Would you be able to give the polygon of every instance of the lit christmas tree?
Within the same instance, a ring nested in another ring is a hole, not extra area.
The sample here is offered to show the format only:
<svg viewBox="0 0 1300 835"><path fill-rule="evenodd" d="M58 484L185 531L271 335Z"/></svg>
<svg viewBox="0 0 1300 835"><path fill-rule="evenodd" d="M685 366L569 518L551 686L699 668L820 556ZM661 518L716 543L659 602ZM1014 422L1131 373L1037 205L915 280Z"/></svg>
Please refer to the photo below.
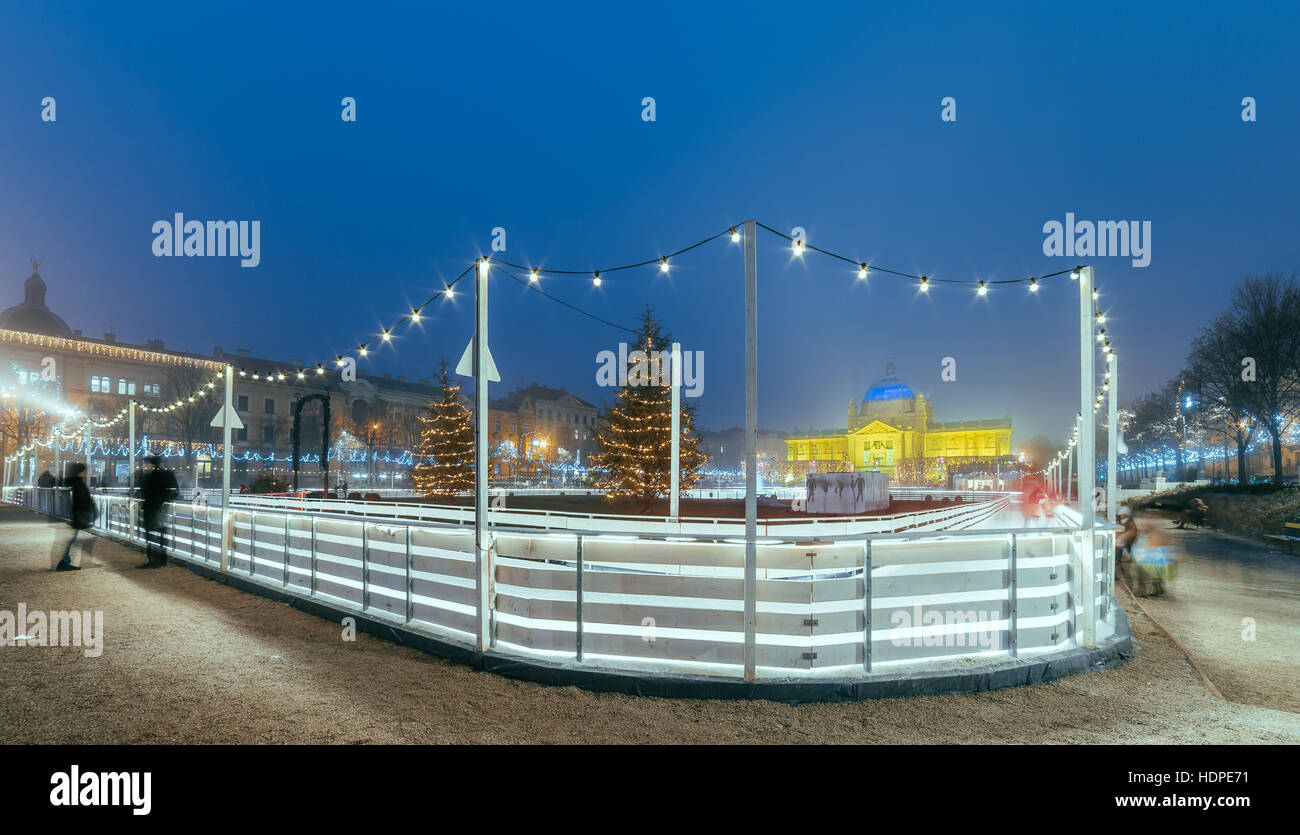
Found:
<svg viewBox="0 0 1300 835"><path fill-rule="evenodd" d="M626 384L621 387L603 425L596 431L599 450L592 460L597 485L604 490L609 501L625 498L637 499L643 512L659 497L667 495L671 488L671 368L668 360L672 340L653 317L653 311L648 307L643 311L641 327L631 355ZM683 402L680 417L680 487L683 491L696 483L698 471L707 459L693 430L694 406ZM646 352L643 358L637 351Z"/></svg>
<svg viewBox="0 0 1300 835"><path fill-rule="evenodd" d="M474 436L470 412L459 399L460 386L451 385L445 360L441 365L439 382L441 398L426 405L426 414L418 417L422 427L419 453L422 460L414 469L414 482L416 490L425 496L446 498L461 492L474 491Z"/></svg>

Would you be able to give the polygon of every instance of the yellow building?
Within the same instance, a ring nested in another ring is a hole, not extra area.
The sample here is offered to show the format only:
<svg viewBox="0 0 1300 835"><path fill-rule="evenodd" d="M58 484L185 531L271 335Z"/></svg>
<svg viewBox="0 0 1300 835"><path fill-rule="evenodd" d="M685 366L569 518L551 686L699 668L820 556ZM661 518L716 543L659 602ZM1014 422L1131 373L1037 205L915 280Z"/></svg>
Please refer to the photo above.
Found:
<svg viewBox="0 0 1300 835"><path fill-rule="evenodd" d="M790 462L820 462L839 469L874 470L892 473L904 461L920 462L925 459L943 459L945 463L959 462L964 459L993 458L1010 455L1013 427L1011 418L937 422L933 420L930 403L895 376L893 362L886 367L886 376L872 384L860 402L851 401L848 408L847 430L787 439L787 455Z"/></svg>

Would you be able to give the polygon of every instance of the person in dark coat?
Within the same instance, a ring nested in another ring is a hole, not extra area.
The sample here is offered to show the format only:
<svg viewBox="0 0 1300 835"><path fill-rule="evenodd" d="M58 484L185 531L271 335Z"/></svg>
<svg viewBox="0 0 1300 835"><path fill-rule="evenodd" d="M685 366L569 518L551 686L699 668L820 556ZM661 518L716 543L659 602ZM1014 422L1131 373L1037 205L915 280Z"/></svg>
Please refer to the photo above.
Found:
<svg viewBox="0 0 1300 835"><path fill-rule="evenodd" d="M54 567L57 571L79 570L81 566L72 564L71 555L73 545L83 530L88 538L83 546L86 559L91 556L98 537L91 529L97 516L98 512L85 481L85 464L75 463L70 466L66 484L71 490L71 517L68 523L72 529L72 533L67 540L61 558Z"/></svg>
<svg viewBox="0 0 1300 835"><path fill-rule="evenodd" d="M166 564L165 545L166 504L180 496L174 473L161 467L161 457L151 456L146 459L141 487L142 508L142 519L146 534L146 548L147 562L139 567L144 568L157 568Z"/></svg>
<svg viewBox="0 0 1300 835"><path fill-rule="evenodd" d="M41 488L51 488L55 486L55 479L48 469L41 473L37 480L37 486Z"/></svg>

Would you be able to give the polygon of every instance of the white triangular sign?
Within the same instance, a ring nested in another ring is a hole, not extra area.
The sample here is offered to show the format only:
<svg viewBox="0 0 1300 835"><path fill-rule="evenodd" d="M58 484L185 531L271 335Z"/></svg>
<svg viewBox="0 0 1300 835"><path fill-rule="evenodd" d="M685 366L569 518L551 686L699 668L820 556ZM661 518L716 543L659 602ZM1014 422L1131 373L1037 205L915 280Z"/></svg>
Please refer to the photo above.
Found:
<svg viewBox="0 0 1300 835"><path fill-rule="evenodd" d="M243 429L244 427L236 411L231 407L229 403L225 403L212 420L210 426L220 428L226 426L226 420L229 420L231 429Z"/></svg>
<svg viewBox="0 0 1300 835"><path fill-rule="evenodd" d="M473 364L473 357L474 341L472 337L455 370L458 375L469 377L474 377ZM489 349L485 344L484 348L487 368L487 377L489 382L500 382L501 379Z"/></svg>

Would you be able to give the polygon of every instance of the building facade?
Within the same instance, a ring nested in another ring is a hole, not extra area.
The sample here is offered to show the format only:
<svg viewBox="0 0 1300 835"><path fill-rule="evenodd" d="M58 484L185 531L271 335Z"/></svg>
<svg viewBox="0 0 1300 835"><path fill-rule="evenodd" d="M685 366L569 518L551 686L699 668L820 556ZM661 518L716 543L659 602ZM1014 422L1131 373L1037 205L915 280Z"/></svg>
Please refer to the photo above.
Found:
<svg viewBox="0 0 1300 835"><path fill-rule="evenodd" d="M886 368L886 376L870 386L861 401L851 401L847 410L847 429L787 438L787 460L838 470L874 470L894 474L908 461L914 466L926 461L960 462L964 460L1010 457L1013 426L1010 418L986 420L934 421L930 402L897 377L892 361Z"/></svg>
<svg viewBox="0 0 1300 835"><path fill-rule="evenodd" d="M86 420L109 422L132 400L140 404L136 439L148 437L151 451L181 451L167 462L184 485L211 483L212 462L203 450L221 441L221 431L209 426L223 395L222 383L207 387L229 365L235 369L234 400L243 428L232 431L235 484L250 480L263 470L284 478L291 478L290 450L295 403L307 395L321 395L330 402L330 439L349 445L348 460L331 464L331 489L344 480L356 485L401 486L407 467L393 463L402 451L416 451L419 441L418 416L439 391L431 382L357 372L355 380L343 381L336 368L305 367L300 360L279 361L215 348L210 356L170 349L158 340L133 345L108 332L96 339L72 328L46 304L47 286L34 261L31 275L24 281L22 302L0 312L0 448L6 456L29 442L47 442L52 429L62 432L65 445L81 448ZM127 457L114 454L130 437L126 420L105 427L91 426L90 468L95 484L125 483ZM320 453L322 405L313 401L302 408L301 455ZM20 477L55 467L55 451L47 445L21 464ZM316 463L301 463L302 485L320 488L323 472Z"/></svg>
<svg viewBox="0 0 1300 835"><path fill-rule="evenodd" d="M496 476L539 476L555 463L585 465L596 448L596 432L600 415L596 406L562 389L534 384L516 389L505 397L492 399L489 404L489 442L497 452L498 466L493 470Z"/></svg>

